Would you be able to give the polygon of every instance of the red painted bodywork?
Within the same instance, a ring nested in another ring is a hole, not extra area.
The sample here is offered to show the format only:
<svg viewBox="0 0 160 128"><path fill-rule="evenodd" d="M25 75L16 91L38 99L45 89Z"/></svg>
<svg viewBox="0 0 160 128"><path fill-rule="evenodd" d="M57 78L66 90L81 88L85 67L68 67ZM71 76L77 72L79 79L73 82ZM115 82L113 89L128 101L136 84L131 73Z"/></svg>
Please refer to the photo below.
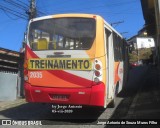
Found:
<svg viewBox="0 0 160 128"><path fill-rule="evenodd" d="M49 103L64 104L84 105L99 106L104 106L104 93L105 87L103 83L101 83L97 85L93 86L90 88L51 88L45 87L31 86L29 83L25 82L25 93L26 101L31 102ZM69 97L67 100L59 99L60 100L54 99L51 97L56 94L64 95L68 95ZM79 92L85 92L85 94L79 94ZM40 90L40 93L39 91L37 92L34 90Z"/></svg>
<svg viewBox="0 0 160 128"><path fill-rule="evenodd" d="M93 81L85 79L86 78L79 77L73 74L71 74L67 72L59 70L53 70L55 71L50 70L46 70L47 74L48 72L50 76L45 78L48 78L56 76L56 78L60 79L62 80L70 83L70 85L75 84L73 85L78 85L79 87L54 87L48 87L45 85L39 85L46 83L51 80L47 79L46 80L46 82L43 82L39 80L33 83L38 83L36 84L30 84L30 80L26 81L25 82L24 84L26 101L29 102L49 103L62 104L84 105L97 106L104 106L105 88L105 87L104 83L100 82L102 83L97 84ZM25 60L27 60L31 58L39 58L27 45L26 48L26 56ZM67 95L68 97L68 99L53 99L53 95ZM61 85L67 84L65 82ZM50 85L50 84L51 83L47 84ZM29 69L24 69L27 70Z"/></svg>

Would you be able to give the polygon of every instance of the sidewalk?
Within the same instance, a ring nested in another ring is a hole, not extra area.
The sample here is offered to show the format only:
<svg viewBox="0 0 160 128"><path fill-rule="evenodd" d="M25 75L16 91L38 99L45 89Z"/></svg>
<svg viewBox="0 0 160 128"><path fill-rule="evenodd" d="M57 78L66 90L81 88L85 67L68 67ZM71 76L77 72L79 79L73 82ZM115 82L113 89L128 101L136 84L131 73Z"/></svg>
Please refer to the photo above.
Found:
<svg viewBox="0 0 160 128"><path fill-rule="evenodd" d="M0 111L14 107L18 106L22 104L26 104L27 103L24 98L20 98L18 99L17 99L13 101L0 101Z"/></svg>
<svg viewBox="0 0 160 128"><path fill-rule="evenodd" d="M153 67L149 67L149 69L148 74L144 77L146 77L144 82L142 86L138 92L137 93L133 101L126 117L126 119L160 119L160 68Z"/></svg>

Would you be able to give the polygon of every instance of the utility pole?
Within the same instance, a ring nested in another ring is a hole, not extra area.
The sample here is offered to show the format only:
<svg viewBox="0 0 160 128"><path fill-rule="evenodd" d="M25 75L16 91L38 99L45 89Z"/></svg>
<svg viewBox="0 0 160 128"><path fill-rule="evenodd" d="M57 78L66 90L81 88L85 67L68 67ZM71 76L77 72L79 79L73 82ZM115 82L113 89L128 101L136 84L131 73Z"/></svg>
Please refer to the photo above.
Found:
<svg viewBox="0 0 160 128"><path fill-rule="evenodd" d="M124 21L119 21L117 22L111 23L111 26L121 24L119 23L124 23Z"/></svg>
<svg viewBox="0 0 160 128"><path fill-rule="evenodd" d="M36 7L35 0L29 0L30 2L30 7L28 12L29 18L29 20L35 18L37 15Z"/></svg>
<svg viewBox="0 0 160 128"><path fill-rule="evenodd" d="M18 71L19 81L20 81L18 85L18 96L24 98L24 80L23 82L24 78L24 72L23 74L24 68L23 69L24 61L24 55L25 51L26 39L26 32L24 35L24 40L22 44L22 47L20 53L20 57L21 59L19 61L19 73ZM28 14L28 20L30 20L36 17L37 16L36 7L35 0L29 0L30 4L30 6L27 12L25 13Z"/></svg>

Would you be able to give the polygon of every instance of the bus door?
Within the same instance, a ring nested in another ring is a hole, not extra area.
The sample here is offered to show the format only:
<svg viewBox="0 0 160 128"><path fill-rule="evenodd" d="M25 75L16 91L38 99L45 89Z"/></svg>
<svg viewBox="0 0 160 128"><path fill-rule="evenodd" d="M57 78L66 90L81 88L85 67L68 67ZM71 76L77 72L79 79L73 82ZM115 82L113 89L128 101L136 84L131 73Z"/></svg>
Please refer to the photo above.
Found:
<svg viewBox="0 0 160 128"><path fill-rule="evenodd" d="M114 57L113 42L112 33L106 26L105 29L105 33L106 49L106 61L107 59L106 64L106 70L107 68L106 73L106 89L107 97L105 98L109 99L112 99L114 95L113 96L114 92L113 94L114 86Z"/></svg>

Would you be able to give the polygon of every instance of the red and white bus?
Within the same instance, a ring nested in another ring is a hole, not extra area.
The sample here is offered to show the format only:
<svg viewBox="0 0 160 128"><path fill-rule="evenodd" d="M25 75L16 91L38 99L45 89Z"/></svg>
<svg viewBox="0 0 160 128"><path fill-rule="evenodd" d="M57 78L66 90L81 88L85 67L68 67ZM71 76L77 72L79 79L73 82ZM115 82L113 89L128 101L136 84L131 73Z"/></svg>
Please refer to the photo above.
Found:
<svg viewBox="0 0 160 128"><path fill-rule="evenodd" d="M25 94L26 100L29 102L50 103L59 104L86 105L91 106L100 106L105 108L109 103L114 103L115 96L121 91L124 83L125 83L127 75L127 62L126 45L124 40L122 36L115 30L101 17L97 15L87 14L60 14L54 15L41 17L30 20L28 28L25 50L24 75L25 84L24 82Z"/></svg>

